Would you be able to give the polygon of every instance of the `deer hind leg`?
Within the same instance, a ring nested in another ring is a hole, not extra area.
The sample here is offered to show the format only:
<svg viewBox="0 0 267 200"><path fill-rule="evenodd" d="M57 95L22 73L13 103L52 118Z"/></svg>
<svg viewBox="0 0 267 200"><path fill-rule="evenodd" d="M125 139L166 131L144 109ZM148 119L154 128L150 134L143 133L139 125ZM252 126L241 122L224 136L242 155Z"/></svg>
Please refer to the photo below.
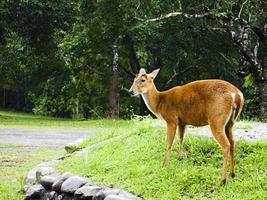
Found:
<svg viewBox="0 0 267 200"><path fill-rule="evenodd" d="M221 185L223 185L226 183L227 167L227 162L229 157L230 151L230 143L225 133L225 122L228 119L220 121L212 122L210 124L211 131L214 137L221 147L222 148L223 156L223 163L222 172Z"/></svg>
<svg viewBox="0 0 267 200"><path fill-rule="evenodd" d="M185 129L185 125L180 125L179 123L179 144L178 159L181 160L182 158L182 153L183 145L184 133Z"/></svg>
<svg viewBox="0 0 267 200"><path fill-rule="evenodd" d="M234 166L235 165L234 160L234 143L233 128L234 123L232 121L226 128L226 134L230 144L230 161L231 173L231 177L235 178L233 177L235 177L235 173Z"/></svg>
<svg viewBox="0 0 267 200"><path fill-rule="evenodd" d="M167 166L170 158L171 149L175 135L177 127L177 124L175 123L167 123L167 143L165 157L163 165L165 167Z"/></svg>

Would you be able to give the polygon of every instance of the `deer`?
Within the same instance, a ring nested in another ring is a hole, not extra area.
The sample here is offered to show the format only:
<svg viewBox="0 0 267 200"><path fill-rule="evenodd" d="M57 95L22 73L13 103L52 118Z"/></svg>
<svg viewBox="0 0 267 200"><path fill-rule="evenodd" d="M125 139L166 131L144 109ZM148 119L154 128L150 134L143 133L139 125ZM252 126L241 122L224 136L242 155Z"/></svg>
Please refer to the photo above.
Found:
<svg viewBox="0 0 267 200"><path fill-rule="evenodd" d="M212 135L220 146L222 150L223 159L221 180L220 185L225 186L227 174L227 163L230 159L231 177L235 178L234 161L234 138L233 131L234 125L243 108L244 102L244 98L242 92L236 87L227 81L214 79L202 80L194 81L181 86L174 87L165 91L158 91L154 83L154 80L161 69L157 69L148 74L146 72L142 67L134 79L132 86L129 90L135 96L141 95L148 109L157 117L166 122L167 130L167 142L163 167L167 167L169 162L172 144L178 127L179 133L179 140L178 159L182 160L183 142L186 125L201 126L209 125Z"/></svg>

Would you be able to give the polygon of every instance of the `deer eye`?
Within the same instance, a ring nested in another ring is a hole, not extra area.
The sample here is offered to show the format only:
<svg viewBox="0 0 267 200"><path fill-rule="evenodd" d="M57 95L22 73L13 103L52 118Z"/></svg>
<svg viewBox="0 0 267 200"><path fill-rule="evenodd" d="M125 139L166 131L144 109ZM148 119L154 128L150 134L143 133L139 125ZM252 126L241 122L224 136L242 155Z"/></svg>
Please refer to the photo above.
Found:
<svg viewBox="0 0 267 200"><path fill-rule="evenodd" d="M143 83L147 80L142 79L141 82Z"/></svg>

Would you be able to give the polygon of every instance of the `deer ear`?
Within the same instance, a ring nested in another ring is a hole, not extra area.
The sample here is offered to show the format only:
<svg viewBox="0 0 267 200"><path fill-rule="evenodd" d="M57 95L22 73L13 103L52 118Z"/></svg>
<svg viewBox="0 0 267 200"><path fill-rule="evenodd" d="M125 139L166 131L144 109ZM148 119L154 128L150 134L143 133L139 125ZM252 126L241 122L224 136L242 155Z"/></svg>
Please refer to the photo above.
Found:
<svg viewBox="0 0 267 200"><path fill-rule="evenodd" d="M139 74L146 74L146 72L144 68L141 68L139 72Z"/></svg>
<svg viewBox="0 0 267 200"><path fill-rule="evenodd" d="M155 76L156 77L160 70L160 68L159 68L155 70L150 73L150 74L154 80Z"/></svg>

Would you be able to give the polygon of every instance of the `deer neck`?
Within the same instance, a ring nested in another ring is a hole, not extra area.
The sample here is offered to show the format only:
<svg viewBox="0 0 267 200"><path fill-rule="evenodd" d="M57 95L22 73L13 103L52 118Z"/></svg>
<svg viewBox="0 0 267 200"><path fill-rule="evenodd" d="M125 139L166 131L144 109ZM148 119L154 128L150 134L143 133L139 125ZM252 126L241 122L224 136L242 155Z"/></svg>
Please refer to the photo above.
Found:
<svg viewBox="0 0 267 200"><path fill-rule="evenodd" d="M159 99L160 93L157 89L154 84L153 84L151 88L146 92L148 93L145 93L141 94L142 97L147 107L151 112L157 116L158 116L158 113L157 108L159 103Z"/></svg>

